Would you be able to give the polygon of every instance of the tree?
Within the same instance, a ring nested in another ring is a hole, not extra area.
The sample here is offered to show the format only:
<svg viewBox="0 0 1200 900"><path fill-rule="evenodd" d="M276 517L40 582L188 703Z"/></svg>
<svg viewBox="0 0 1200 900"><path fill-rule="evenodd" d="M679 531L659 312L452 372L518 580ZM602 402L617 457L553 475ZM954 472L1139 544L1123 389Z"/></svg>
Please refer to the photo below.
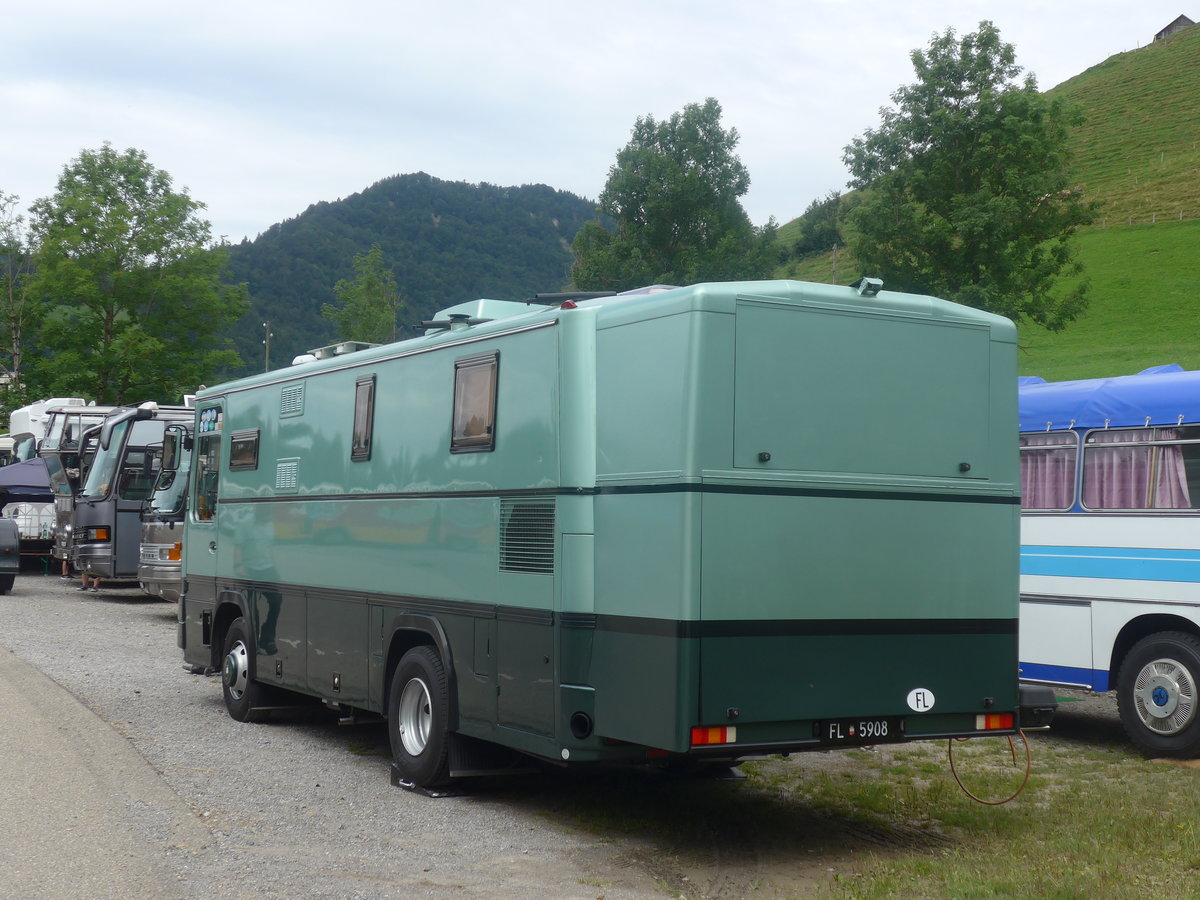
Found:
<svg viewBox="0 0 1200 900"><path fill-rule="evenodd" d="M881 110L881 125L845 147L844 159L853 177L851 186L862 190L848 216L850 249L867 270L895 288L929 293L1059 331L1082 312L1087 302L1087 282L1079 278L1059 279L1081 273L1069 240L1075 229L1094 221L1096 210L1070 182L1068 131L1081 120L1060 101L1039 93L1032 74L1020 81L1013 46L1002 42L996 26L985 20L976 32L957 39L952 29L933 37L927 50L910 54L918 80L891 95L896 107Z"/></svg>
<svg viewBox="0 0 1200 900"><path fill-rule="evenodd" d="M774 222L756 230L738 200L749 190L750 176L734 151L739 139L736 129L720 127L721 106L711 97L702 104L691 104L661 123L650 116L637 119L630 142L618 154L599 199L597 219L584 224L573 243L576 258L572 271L574 286L582 290L624 290L655 283L689 284L702 281L765 277L776 262L771 255L775 232ZM611 231L602 221L602 217L612 221Z"/></svg>
<svg viewBox="0 0 1200 900"><path fill-rule="evenodd" d="M89 396L104 404L176 399L208 379L219 367L237 365L239 359L218 334L246 310L245 288L221 283L227 246L212 246L210 224L198 215L205 205L173 189L170 174L151 165L145 153L131 148L119 154L106 143L100 150L86 150L64 168L52 197L40 199L32 207L32 229L37 246L35 288L50 304L40 336L36 366L46 394Z"/></svg>
<svg viewBox="0 0 1200 900"><path fill-rule="evenodd" d="M23 363L24 347L28 332L36 326L42 310L31 294L33 248L26 230L24 217L14 212L19 197L0 192L0 336L0 403L7 411L21 405L26 401Z"/></svg>
<svg viewBox="0 0 1200 900"><path fill-rule="evenodd" d="M341 339L374 343L394 342L397 337L397 315L404 305L391 270L384 268L381 247L375 243L367 253L356 255L353 260L354 280L338 280L333 290L338 303L322 305L322 315L335 322Z"/></svg>
<svg viewBox="0 0 1200 900"><path fill-rule="evenodd" d="M842 196L839 191L830 191L823 199L813 199L797 222L799 234L790 251L799 258L808 254L828 251L843 241L840 223Z"/></svg>

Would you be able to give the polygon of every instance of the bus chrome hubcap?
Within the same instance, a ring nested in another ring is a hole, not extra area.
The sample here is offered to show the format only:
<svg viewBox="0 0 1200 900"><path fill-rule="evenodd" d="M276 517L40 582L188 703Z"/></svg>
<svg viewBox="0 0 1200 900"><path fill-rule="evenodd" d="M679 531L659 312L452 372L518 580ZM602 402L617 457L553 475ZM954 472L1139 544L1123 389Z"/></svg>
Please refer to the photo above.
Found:
<svg viewBox="0 0 1200 900"><path fill-rule="evenodd" d="M1160 735L1173 735L1183 730L1194 718L1196 706L1196 685L1189 670L1174 660L1163 658L1149 663L1139 672L1134 689L1134 698L1139 718L1146 727Z"/></svg>
<svg viewBox="0 0 1200 900"><path fill-rule="evenodd" d="M423 752L428 742L431 727L432 717L430 694L424 682L418 678L413 678L404 686L399 705L399 734L404 750L411 756L418 756Z"/></svg>
<svg viewBox="0 0 1200 900"><path fill-rule="evenodd" d="M248 652L244 642L238 641L226 656L222 669L222 675L223 681L231 696L235 699L240 699L248 684Z"/></svg>

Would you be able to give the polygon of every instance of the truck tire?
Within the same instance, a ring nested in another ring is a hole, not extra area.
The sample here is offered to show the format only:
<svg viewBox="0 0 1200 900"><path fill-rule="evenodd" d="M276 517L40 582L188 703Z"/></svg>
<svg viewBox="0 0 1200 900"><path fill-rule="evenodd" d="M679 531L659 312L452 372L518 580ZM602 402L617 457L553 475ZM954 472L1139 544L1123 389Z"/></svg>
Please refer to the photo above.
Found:
<svg viewBox="0 0 1200 900"><path fill-rule="evenodd" d="M1135 644L1121 665L1117 691L1120 717L1130 740L1147 756L1190 758L1200 755L1200 639L1184 632L1162 632L1147 636Z"/></svg>
<svg viewBox="0 0 1200 900"><path fill-rule="evenodd" d="M419 646L410 650L402 657L393 674L389 695L388 712L388 731L393 757L401 778L418 787L431 787L448 781L448 747L449 698L446 673L437 652L430 646Z"/></svg>
<svg viewBox="0 0 1200 900"><path fill-rule="evenodd" d="M224 654L221 673L224 703L230 716L240 722L263 722L269 714L268 710L256 708L262 704L265 688L251 678L254 650L245 619L240 617L231 623L226 633L224 644Z"/></svg>

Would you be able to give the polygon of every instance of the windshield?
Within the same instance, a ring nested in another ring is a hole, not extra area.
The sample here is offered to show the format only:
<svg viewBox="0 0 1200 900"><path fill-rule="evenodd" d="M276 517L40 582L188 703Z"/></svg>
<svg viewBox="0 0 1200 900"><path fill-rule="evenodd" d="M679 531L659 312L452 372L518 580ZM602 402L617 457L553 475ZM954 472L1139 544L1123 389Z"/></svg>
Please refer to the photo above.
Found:
<svg viewBox="0 0 1200 900"><path fill-rule="evenodd" d="M113 426L108 448L98 447L87 476L81 495L82 499L95 500L104 499L109 495L124 448L126 432L131 422L127 419Z"/></svg>
<svg viewBox="0 0 1200 900"><path fill-rule="evenodd" d="M178 468L174 470L165 470L160 473L158 482L149 500L147 511L147 515L155 515L161 518L177 515L182 515L186 501L186 497L191 454L184 451L178 458Z"/></svg>
<svg viewBox="0 0 1200 900"><path fill-rule="evenodd" d="M35 438L29 437L15 443L13 455L15 461L26 461L35 457L37 453L37 442Z"/></svg>

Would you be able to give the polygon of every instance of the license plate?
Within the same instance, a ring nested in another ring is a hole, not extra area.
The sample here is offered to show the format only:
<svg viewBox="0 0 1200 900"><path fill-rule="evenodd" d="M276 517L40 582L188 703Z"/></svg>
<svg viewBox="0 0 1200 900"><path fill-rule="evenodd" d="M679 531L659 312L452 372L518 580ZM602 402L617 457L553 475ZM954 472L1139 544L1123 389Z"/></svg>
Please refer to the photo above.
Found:
<svg viewBox="0 0 1200 900"><path fill-rule="evenodd" d="M816 736L822 743L840 745L861 745L899 741L904 739L903 719L899 717L844 719L819 721L815 724Z"/></svg>

